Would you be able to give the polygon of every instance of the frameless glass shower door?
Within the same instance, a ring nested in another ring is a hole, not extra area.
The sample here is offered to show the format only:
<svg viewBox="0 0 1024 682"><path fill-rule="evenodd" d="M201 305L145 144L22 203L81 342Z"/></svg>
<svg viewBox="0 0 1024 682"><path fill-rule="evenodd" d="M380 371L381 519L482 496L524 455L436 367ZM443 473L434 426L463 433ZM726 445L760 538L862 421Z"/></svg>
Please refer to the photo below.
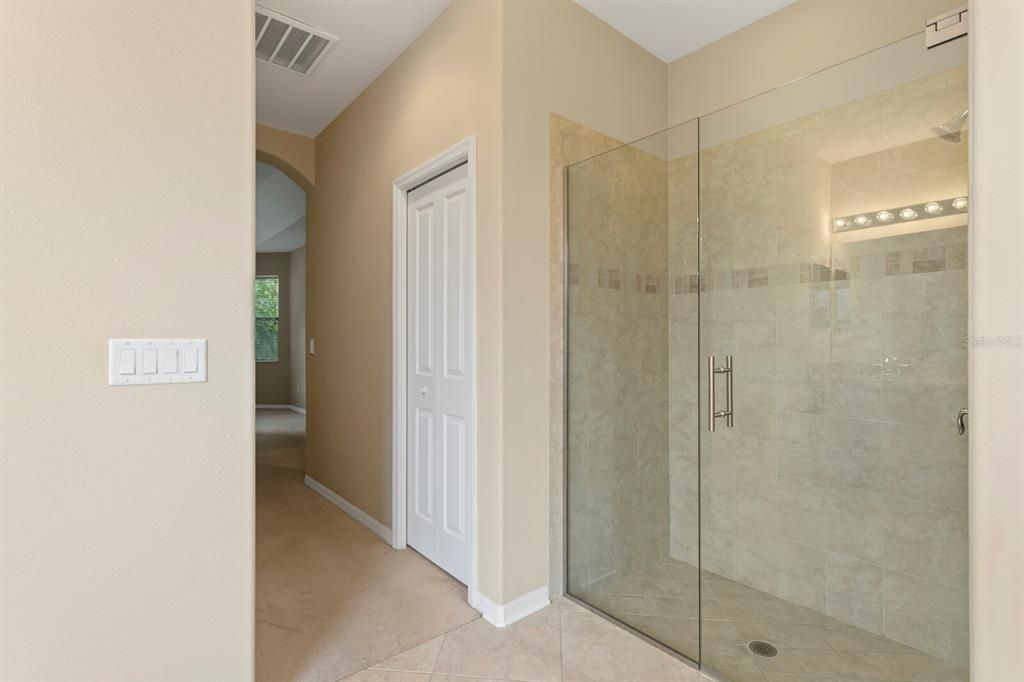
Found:
<svg viewBox="0 0 1024 682"><path fill-rule="evenodd" d="M621 147L570 167L567 173L568 220L567 327L567 592L631 628L695 660L699 658L698 514L695 416L697 403L692 374L697 358L697 193L696 124L690 124Z"/></svg>
<svg viewBox="0 0 1024 682"><path fill-rule="evenodd" d="M966 357L967 131L932 128L962 124L967 101L964 41L926 51L919 35L705 117L700 122L701 277L700 336L702 357L732 371L715 375L721 412L731 384L733 416L715 418L705 373L701 411L718 426L701 430L702 664L735 679L770 673L937 680L966 678L967 650L966 440L955 431L958 409L966 407Z"/></svg>
<svg viewBox="0 0 1024 682"><path fill-rule="evenodd" d="M815 679L967 680L968 658L967 585L967 442L956 430L957 413L967 406L967 109L965 40L927 50L918 35L689 123L576 164L567 170L567 590L573 598L728 680Z"/></svg>

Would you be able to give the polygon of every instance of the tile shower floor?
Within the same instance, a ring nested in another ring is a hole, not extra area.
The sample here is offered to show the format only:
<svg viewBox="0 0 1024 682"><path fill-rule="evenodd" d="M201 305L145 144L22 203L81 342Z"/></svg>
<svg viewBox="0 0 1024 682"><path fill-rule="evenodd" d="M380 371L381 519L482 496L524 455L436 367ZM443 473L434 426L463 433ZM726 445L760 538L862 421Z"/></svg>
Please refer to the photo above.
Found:
<svg viewBox="0 0 1024 682"><path fill-rule="evenodd" d="M827 680L864 680L892 682L930 682L967 681L969 672L908 647L712 573L703 572L704 657L707 665L732 682L769 682ZM683 562L663 561L638 569L601 591L584 592L575 596L693 659L698 656L698 597L697 568ZM769 642L777 648L778 654L770 659L752 654L747 647L754 639Z"/></svg>

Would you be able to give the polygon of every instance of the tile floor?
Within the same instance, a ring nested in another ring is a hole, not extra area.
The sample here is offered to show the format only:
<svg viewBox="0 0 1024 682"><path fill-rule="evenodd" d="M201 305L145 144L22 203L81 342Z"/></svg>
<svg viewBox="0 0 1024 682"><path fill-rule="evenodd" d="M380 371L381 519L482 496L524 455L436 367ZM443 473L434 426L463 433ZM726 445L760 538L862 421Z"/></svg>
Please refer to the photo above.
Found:
<svg viewBox="0 0 1024 682"><path fill-rule="evenodd" d="M733 581L705 572L703 581L704 657L707 665L734 682L757 682L833 680L940 682L969 680L967 671L887 639ZM697 569L692 565L675 561L660 561L634 571L605 589L579 595L583 600L690 657L698 656L698 594ZM752 640L764 640L778 647L778 655L770 658L757 657L747 649Z"/></svg>
<svg viewBox="0 0 1024 682"><path fill-rule="evenodd" d="M696 670L601 618L567 600L559 599L547 608L503 629L495 628L481 619L467 624L348 678L344 682L494 682L512 680L523 682L696 682L703 679Z"/></svg>
<svg viewBox="0 0 1024 682"><path fill-rule="evenodd" d="M413 551L397 552L303 484L305 426L303 416L284 410L258 410L256 442L256 679L260 682L334 682L460 625L478 619L478 613L467 605L465 587Z"/></svg>
<svg viewBox="0 0 1024 682"><path fill-rule="evenodd" d="M397 552L303 485L304 418L283 410L257 411L257 681L361 682L697 682L705 678L688 665L564 598L505 629L493 628L466 604L465 588L413 551ZM730 682L854 682L964 682L968 674L911 649L717 576L706 575L704 608L707 661ZM696 609L698 597L696 568L677 562L660 562L632 574L598 594L585 595L591 603L684 652L696 652L697 632ZM756 658L746 650L747 641L758 638L773 642L781 652L775 659Z"/></svg>

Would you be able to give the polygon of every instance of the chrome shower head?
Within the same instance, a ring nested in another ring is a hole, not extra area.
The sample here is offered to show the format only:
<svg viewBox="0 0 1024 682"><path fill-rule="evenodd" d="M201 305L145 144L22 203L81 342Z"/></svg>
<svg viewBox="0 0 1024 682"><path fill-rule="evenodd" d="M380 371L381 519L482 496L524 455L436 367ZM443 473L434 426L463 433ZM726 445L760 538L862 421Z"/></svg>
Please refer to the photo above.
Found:
<svg viewBox="0 0 1024 682"><path fill-rule="evenodd" d="M968 111L966 109L939 126L932 127L931 131L939 138L955 143L961 141L961 131L968 119Z"/></svg>

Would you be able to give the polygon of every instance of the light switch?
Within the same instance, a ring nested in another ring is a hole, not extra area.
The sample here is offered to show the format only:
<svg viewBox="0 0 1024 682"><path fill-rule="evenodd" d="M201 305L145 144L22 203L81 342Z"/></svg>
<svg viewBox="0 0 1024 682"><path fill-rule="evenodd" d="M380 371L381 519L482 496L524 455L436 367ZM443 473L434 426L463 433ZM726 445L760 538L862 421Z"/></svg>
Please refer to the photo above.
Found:
<svg viewBox="0 0 1024 682"><path fill-rule="evenodd" d="M118 373L121 375L131 375L136 373L136 351L132 349L125 349L120 353L118 367Z"/></svg>
<svg viewBox="0 0 1024 682"><path fill-rule="evenodd" d="M147 348L142 351L142 372L145 374L157 374L157 349Z"/></svg>
<svg viewBox="0 0 1024 682"><path fill-rule="evenodd" d="M161 348L158 350L159 354L158 364L159 370L161 374L176 374L178 371L178 348L170 347L172 348Z"/></svg>
<svg viewBox="0 0 1024 682"><path fill-rule="evenodd" d="M308 341L309 352L310 356L315 354L315 339L311 337Z"/></svg>
<svg viewBox="0 0 1024 682"><path fill-rule="evenodd" d="M194 348L185 348L182 352L182 360L183 364L182 371L189 373L193 373L198 371L199 362L198 359L198 351Z"/></svg>
<svg viewBox="0 0 1024 682"><path fill-rule="evenodd" d="M207 341L203 339L108 339L108 383L113 386L145 384L196 383L207 381Z"/></svg>

